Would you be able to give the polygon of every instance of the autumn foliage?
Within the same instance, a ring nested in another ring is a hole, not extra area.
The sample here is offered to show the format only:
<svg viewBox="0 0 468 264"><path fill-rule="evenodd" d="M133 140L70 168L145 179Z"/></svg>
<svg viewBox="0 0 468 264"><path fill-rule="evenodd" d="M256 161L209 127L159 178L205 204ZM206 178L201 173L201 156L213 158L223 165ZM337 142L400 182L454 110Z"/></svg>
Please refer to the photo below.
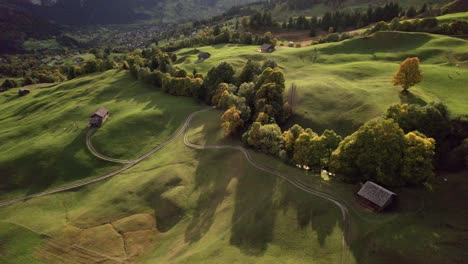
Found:
<svg viewBox="0 0 468 264"><path fill-rule="evenodd" d="M238 109L234 106L225 111L221 118L222 123L221 125L224 130L225 135L228 136L235 134L238 130L238 129L242 127L244 123L242 119L241 118L241 111L237 110Z"/></svg>
<svg viewBox="0 0 468 264"><path fill-rule="evenodd" d="M416 57L408 58L401 63L398 70L393 78L393 82L394 86L401 86L406 93L408 89L418 83L422 80L422 72L419 67L420 60Z"/></svg>

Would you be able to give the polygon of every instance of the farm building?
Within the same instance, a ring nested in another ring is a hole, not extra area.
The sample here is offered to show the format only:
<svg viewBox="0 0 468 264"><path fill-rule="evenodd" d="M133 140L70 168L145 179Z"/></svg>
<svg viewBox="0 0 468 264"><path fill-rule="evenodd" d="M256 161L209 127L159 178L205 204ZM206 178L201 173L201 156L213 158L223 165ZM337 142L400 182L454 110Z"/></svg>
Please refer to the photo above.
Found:
<svg viewBox="0 0 468 264"><path fill-rule="evenodd" d="M397 195L381 186L380 186L373 182L367 181L362 187L357 194L361 198L362 202L369 206L377 211L382 211L392 203Z"/></svg>
<svg viewBox="0 0 468 264"><path fill-rule="evenodd" d="M105 108L103 107L101 107L97 110L90 116L89 127L99 127L105 122L109 115L109 111Z"/></svg>
<svg viewBox="0 0 468 264"><path fill-rule="evenodd" d="M18 94L20 96L24 96L30 93L30 90L26 89L19 89Z"/></svg>
<svg viewBox="0 0 468 264"><path fill-rule="evenodd" d="M211 54L207 52L199 52L198 56L198 60L201 60L199 61L205 60L211 57Z"/></svg>
<svg viewBox="0 0 468 264"><path fill-rule="evenodd" d="M275 48L273 44L263 44L260 48L261 52L268 53L274 52L275 50Z"/></svg>

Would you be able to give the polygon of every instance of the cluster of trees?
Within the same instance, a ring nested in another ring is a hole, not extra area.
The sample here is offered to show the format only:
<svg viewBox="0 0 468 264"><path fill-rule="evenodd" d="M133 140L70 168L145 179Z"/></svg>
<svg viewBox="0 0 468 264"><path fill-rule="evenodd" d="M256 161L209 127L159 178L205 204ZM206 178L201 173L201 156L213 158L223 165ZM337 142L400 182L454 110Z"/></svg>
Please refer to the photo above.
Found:
<svg viewBox="0 0 468 264"><path fill-rule="evenodd" d="M0 86L0 88L2 88L6 90L12 88L18 87L19 86L17 82L14 80L10 79L6 79Z"/></svg>
<svg viewBox="0 0 468 264"><path fill-rule="evenodd" d="M340 143L337 150L333 152L331 160L331 168L341 180L348 182L353 182L371 180L387 186L421 185L432 180L434 176L433 167L433 158L435 154L435 140L427 137L423 134L417 131L413 131L405 134L398 124L392 119L380 119L380 120L368 122L359 128L358 131L347 137Z"/></svg>
<svg viewBox="0 0 468 264"><path fill-rule="evenodd" d="M272 19L272 16L270 12L263 12L263 14L259 12L255 12L255 13L251 15L249 21L250 22L249 24L251 28L258 28L271 27L275 25Z"/></svg>
<svg viewBox="0 0 468 264"><path fill-rule="evenodd" d="M412 21L400 21L396 18L389 23L384 22L382 21L376 24L370 31L371 33L379 31L391 31L389 30L412 32L424 32L441 34L452 35L459 35L468 34L468 22L461 20L457 20L450 22L444 23L440 23L435 17L429 17L431 18L415 19Z"/></svg>
<svg viewBox="0 0 468 264"><path fill-rule="evenodd" d="M364 13L359 10L349 11L343 11L325 12L322 18L314 17L308 18L304 16L294 17L290 17L289 20L282 23L282 28L295 29L299 30L308 29L312 30L314 32L319 29L327 31L333 30L329 33L340 32L347 28L358 28L363 27L375 22L384 21L389 21L396 17L399 17L402 8L396 3L388 3L383 6L378 6L374 7L370 6Z"/></svg>
<svg viewBox="0 0 468 264"><path fill-rule="evenodd" d="M274 61L268 61L261 65L250 59L238 73L229 63L223 62L213 68L204 76L194 70L191 74L177 67L172 67L171 62L177 57L155 49L147 49L127 55L122 67L129 70L134 77L149 82L170 94L181 96L191 96L223 110L221 124L226 136L242 136L243 143L257 150L280 158L285 162L309 169L318 170L325 168L335 173L339 179L349 182L372 180L387 186L420 185L431 181L434 176L434 165L440 169L449 156L463 155L457 166L464 166L465 158L468 153L468 143L466 139L466 121L457 121L456 125L450 121L448 111L443 104L430 104L423 106L402 104L391 106L381 119L366 123L353 134L343 139L333 131L327 129L320 136L311 129L295 125L283 132L280 126L292 115L291 108L285 99L285 80L283 74Z"/></svg>
<svg viewBox="0 0 468 264"><path fill-rule="evenodd" d="M272 36L271 32L267 32L262 35L253 34L248 31L233 30L225 29L221 29L220 27L216 26L213 31L204 32L197 35L191 38L186 38L173 42L168 45L160 48L162 50L168 52L175 51L182 48L186 48L200 46L212 45L226 43L238 44L253 45L261 45L266 43L273 44L275 40ZM217 31L221 33L216 35Z"/></svg>
<svg viewBox="0 0 468 264"><path fill-rule="evenodd" d="M5 56L0 59L0 75L19 78L23 77L23 81L18 85L28 85L38 83L46 83L59 82L75 78L87 74L118 68L118 63L122 62L118 57L114 58L110 56L112 51L110 48L101 49L99 48L90 49L90 53L94 54L96 58L76 65L50 65L43 61L45 56L51 56L54 54L43 54L42 56L31 54L25 54L14 56Z"/></svg>
<svg viewBox="0 0 468 264"><path fill-rule="evenodd" d="M404 104L391 106L386 112L385 117L393 119L406 133L416 130L436 140L437 144L435 150L435 165L437 169L443 169L456 170L464 167L468 152L466 152L467 148L465 140L468 136L468 120L460 118L454 120L450 120L449 113L446 107L440 103L431 103L427 105L421 106L412 104L410 105Z"/></svg>

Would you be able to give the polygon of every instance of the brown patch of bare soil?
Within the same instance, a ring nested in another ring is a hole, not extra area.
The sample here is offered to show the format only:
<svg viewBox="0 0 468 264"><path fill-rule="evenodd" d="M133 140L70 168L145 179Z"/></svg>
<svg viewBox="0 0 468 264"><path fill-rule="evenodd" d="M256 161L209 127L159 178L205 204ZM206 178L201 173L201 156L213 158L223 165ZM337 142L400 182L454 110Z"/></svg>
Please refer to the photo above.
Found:
<svg viewBox="0 0 468 264"><path fill-rule="evenodd" d="M56 238L46 237L47 242L35 251L38 258L46 263L130 263L134 262L137 257L143 254L147 249L153 245L159 232L157 231L155 218L151 214L143 213L129 216L110 223L84 229L69 225L56 235Z"/></svg>
<svg viewBox="0 0 468 264"><path fill-rule="evenodd" d="M155 242L158 233L154 230L146 230L142 231L128 232L122 235L125 241L128 258L131 261L135 260L139 256L145 253L146 249L150 248Z"/></svg>
<svg viewBox="0 0 468 264"><path fill-rule="evenodd" d="M82 230L79 237L77 245L87 248L91 248L110 256L120 258L125 258L126 254L124 248L124 242L120 234L115 230L111 224L106 224L95 227Z"/></svg>
<svg viewBox="0 0 468 264"><path fill-rule="evenodd" d="M138 214L132 215L128 217L123 218L112 223L113 225L119 233L133 232L137 231L148 230L153 230L156 228L156 224L155 219L152 215L145 213L141 214Z"/></svg>

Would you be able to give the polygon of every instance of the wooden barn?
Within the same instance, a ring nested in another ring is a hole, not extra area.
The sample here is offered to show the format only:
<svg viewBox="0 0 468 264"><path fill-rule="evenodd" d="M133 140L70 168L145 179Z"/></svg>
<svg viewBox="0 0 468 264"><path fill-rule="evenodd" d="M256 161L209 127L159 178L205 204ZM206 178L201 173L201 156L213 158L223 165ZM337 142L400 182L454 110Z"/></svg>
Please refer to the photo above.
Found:
<svg viewBox="0 0 468 264"><path fill-rule="evenodd" d="M109 112L106 108L102 107L101 107L95 111L95 112L91 114L89 123L89 127L100 127L106 120L109 116Z"/></svg>
<svg viewBox="0 0 468 264"><path fill-rule="evenodd" d="M362 202L366 205L372 208L377 211L381 211L388 207L394 200L396 197L398 195L373 182L367 181L362 187L357 194Z"/></svg>
<svg viewBox="0 0 468 264"><path fill-rule="evenodd" d="M273 44L264 44L260 47L260 51L264 53L270 53L275 51L275 48Z"/></svg>
<svg viewBox="0 0 468 264"><path fill-rule="evenodd" d="M19 89L18 92L18 96L24 96L30 93L30 90L26 89Z"/></svg>
<svg viewBox="0 0 468 264"><path fill-rule="evenodd" d="M207 52L199 52L198 56L198 60L201 61L205 60L211 57L211 54Z"/></svg>

